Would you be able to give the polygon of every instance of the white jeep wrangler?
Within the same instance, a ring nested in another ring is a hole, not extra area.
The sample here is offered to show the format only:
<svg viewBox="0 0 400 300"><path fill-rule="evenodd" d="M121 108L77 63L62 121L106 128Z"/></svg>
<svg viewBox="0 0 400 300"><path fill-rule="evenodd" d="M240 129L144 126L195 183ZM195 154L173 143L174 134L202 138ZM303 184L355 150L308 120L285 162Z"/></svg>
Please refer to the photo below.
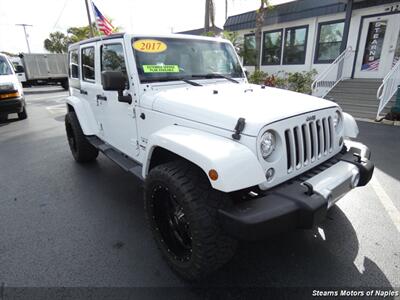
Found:
<svg viewBox="0 0 400 300"><path fill-rule="evenodd" d="M65 119L67 137L74 159L80 163L94 161L100 151L122 167L145 182L145 207L152 232L165 259L178 274L187 279L195 279L219 268L234 256L237 240L254 240L294 228L310 228L325 218L328 209L353 188L368 184L373 172L369 148L350 139L358 137L357 123L335 103L303 94L248 83L238 57L231 42L221 39L180 35L142 35L116 34L107 37L86 40L69 46L69 73L70 95L67 99L68 112Z"/></svg>

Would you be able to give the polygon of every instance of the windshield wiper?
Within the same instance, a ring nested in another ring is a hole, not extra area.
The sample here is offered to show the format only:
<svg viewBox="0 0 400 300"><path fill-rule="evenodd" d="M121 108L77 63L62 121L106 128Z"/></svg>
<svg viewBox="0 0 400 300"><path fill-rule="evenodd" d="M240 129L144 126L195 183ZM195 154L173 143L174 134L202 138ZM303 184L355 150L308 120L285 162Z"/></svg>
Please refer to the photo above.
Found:
<svg viewBox="0 0 400 300"><path fill-rule="evenodd" d="M151 78L144 81L142 82L145 83L161 82L174 81L182 81L188 84L195 86L202 86L202 85L198 83L191 80L179 77L164 77L162 78Z"/></svg>
<svg viewBox="0 0 400 300"><path fill-rule="evenodd" d="M198 75L193 75L190 77L195 78L204 78L208 79L217 78L222 78L227 79L227 80L237 84L240 82L228 76L222 75L224 74L216 73L208 73L210 74Z"/></svg>
<svg viewBox="0 0 400 300"><path fill-rule="evenodd" d="M202 86L202 85L196 82L186 79L181 79L182 81L191 85L196 86Z"/></svg>

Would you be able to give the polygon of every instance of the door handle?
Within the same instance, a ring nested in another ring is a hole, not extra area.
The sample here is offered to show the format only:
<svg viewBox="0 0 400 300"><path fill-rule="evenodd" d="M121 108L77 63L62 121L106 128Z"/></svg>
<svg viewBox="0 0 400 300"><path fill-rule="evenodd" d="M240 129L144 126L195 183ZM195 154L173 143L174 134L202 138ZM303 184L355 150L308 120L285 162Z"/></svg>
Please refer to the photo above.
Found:
<svg viewBox="0 0 400 300"><path fill-rule="evenodd" d="M99 94L97 96L96 94L97 100L100 100L107 101L107 97Z"/></svg>
<svg viewBox="0 0 400 300"><path fill-rule="evenodd" d="M86 91L81 89L80 91L80 95L81 94L87 95L89 93Z"/></svg>

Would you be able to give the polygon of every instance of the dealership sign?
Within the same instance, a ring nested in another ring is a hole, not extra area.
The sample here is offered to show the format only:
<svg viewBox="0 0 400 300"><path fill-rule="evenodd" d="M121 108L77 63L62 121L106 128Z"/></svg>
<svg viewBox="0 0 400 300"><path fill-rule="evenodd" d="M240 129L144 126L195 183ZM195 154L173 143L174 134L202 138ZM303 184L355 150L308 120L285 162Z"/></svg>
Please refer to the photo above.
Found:
<svg viewBox="0 0 400 300"><path fill-rule="evenodd" d="M387 25L387 21L378 21L376 22L371 22L369 25L368 33L366 42L364 55L361 70L368 71L374 71L379 69L379 67L384 38L386 30Z"/></svg>

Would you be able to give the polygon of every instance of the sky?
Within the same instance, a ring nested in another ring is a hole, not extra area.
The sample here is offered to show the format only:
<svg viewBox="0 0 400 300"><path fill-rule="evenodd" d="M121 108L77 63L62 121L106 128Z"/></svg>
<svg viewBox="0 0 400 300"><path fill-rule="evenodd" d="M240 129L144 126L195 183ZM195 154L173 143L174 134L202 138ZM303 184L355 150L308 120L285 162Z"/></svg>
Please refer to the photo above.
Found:
<svg viewBox="0 0 400 300"><path fill-rule="evenodd" d="M66 29L70 27L87 25L87 18L85 6L85 0L0 0L0 52L5 51L13 53L27 52L27 47L22 27L14 25L23 23L33 25L27 29L31 51L37 53L44 52L43 42L48 36L50 32L59 31L66 33ZM119 26L126 32L149 33L169 33L200 28L204 26L204 12L205 0L93 0L103 15L112 19L114 25ZM260 0L228 0L228 16L254 10L259 7ZM225 20L225 0L215 0L216 12L216 25L222 28ZM272 0L271 2L274 6L291 0Z"/></svg>

